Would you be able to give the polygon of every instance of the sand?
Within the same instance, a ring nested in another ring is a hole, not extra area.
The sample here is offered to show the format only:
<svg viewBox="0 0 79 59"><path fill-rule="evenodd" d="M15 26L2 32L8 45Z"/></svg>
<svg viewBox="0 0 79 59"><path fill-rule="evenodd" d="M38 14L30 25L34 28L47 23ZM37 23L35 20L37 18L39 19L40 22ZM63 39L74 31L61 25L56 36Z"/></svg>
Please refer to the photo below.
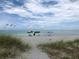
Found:
<svg viewBox="0 0 79 59"><path fill-rule="evenodd" d="M79 38L79 35L61 35L49 36L27 36L23 35L25 36L17 36L22 39L23 42L24 40L25 44L27 42L33 45L36 45L41 43L54 42L62 40L66 41L71 40L73 40Z"/></svg>
<svg viewBox="0 0 79 59"><path fill-rule="evenodd" d="M79 35L62 35L48 36L28 36L24 35L22 36L18 36L16 37L21 38L21 40L25 43L29 43L32 47L32 49L28 54L26 53L23 54L24 57L21 59L50 59L48 55L37 48L37 45L43 43L52 42L61 41L59 40L69 41L67 40L71 41L70 40L78 39L79 37Z"/></svg>

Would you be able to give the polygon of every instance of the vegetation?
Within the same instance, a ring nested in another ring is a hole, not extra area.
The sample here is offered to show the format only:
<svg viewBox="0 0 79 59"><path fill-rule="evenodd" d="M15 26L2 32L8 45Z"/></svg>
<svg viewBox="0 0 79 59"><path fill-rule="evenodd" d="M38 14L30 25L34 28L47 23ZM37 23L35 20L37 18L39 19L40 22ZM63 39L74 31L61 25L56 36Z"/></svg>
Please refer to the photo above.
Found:
<svg viewBox="0 0 79 59"><path fill-rule="evenodd" d="M77 39L73 41L62 41L50 43L42 44L38 45L38 47L42 49L44 53L45 51L49 56L51 59L79 59L79 39Z"/></svg>
<svg viewBox="0 0 79 59"><path fill-rule="evenodd" d="M15 58L18 56L20 56L22 52L28 51L30 48L30 46L29 45L24 43L21 41L20 40L20 39L10 36L3 35L1 36L0 37L0 59L4 59Z"/></svg>

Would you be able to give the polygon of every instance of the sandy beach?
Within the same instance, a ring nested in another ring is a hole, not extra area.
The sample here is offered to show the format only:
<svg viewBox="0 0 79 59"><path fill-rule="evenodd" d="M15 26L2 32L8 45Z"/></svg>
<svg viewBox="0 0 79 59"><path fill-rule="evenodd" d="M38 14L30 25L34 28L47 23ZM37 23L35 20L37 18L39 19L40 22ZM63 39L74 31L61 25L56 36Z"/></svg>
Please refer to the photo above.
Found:
<svg viewBox="0 0 79 59"><path fill-rule="evenodd" d="M36 45L37 44L49 42L54 42L62 40L64 40L64 41L77 39L79 38L79 35L61 35L49 36L29 36L23 35L21 36L17 36L17 37L22 39L22 41L27 42L33 45L34 43Z"/></svg>
<svg viewBox="0 0 79 59"><path fill-rule="evenodd" d="M70 40L68 41L72 40L77 39L79 38L79 35L68 35L64 36L66 35L53 36L27 36L23 35L25 36L16 36L19 38L25 43L29 43L32 47L32 49L28 54L24 53L23 56L25 56L21 59L27 59L25 58L30 59L50 59L48 55L47 54L43 52L39 49L37 47L38 44L50 42L54 42L62 40L66 41ZM27 56L27 57L26 58L26 56Z"/></svg>

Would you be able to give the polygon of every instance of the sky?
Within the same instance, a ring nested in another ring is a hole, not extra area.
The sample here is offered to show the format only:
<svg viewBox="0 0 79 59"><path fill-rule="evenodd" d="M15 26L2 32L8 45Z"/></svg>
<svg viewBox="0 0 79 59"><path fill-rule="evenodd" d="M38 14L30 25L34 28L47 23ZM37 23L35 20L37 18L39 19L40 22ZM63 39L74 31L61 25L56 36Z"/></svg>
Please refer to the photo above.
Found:
<svg viewBox="0 0 79 59"><path fill-rule="evenodd" d="M79 29L79 0L0 0L0 30L46 30L59 29L63 29L67 30L72 29Z"/></svg>

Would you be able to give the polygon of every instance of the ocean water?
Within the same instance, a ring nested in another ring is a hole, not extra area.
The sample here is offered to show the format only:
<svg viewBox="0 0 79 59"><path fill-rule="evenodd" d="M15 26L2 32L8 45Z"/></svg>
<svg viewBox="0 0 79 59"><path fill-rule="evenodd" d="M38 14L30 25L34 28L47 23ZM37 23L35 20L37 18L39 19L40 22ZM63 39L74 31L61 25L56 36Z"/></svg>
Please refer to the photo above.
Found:
<svg viewBox="0 0 79 59"><path fill-rule="evenodd" d="M47 36L45 35L50 35L48 36L53 35L79 35L79 30L41 30L39 34L35 34L38 35L42 35L40 36L44 35ZM5 35L27 35L28 37L29 33L26 33L29 31L24 30L0 30L0 35L4 34ZM32 35L32 34L33 33L29 34Z"/></svg>

